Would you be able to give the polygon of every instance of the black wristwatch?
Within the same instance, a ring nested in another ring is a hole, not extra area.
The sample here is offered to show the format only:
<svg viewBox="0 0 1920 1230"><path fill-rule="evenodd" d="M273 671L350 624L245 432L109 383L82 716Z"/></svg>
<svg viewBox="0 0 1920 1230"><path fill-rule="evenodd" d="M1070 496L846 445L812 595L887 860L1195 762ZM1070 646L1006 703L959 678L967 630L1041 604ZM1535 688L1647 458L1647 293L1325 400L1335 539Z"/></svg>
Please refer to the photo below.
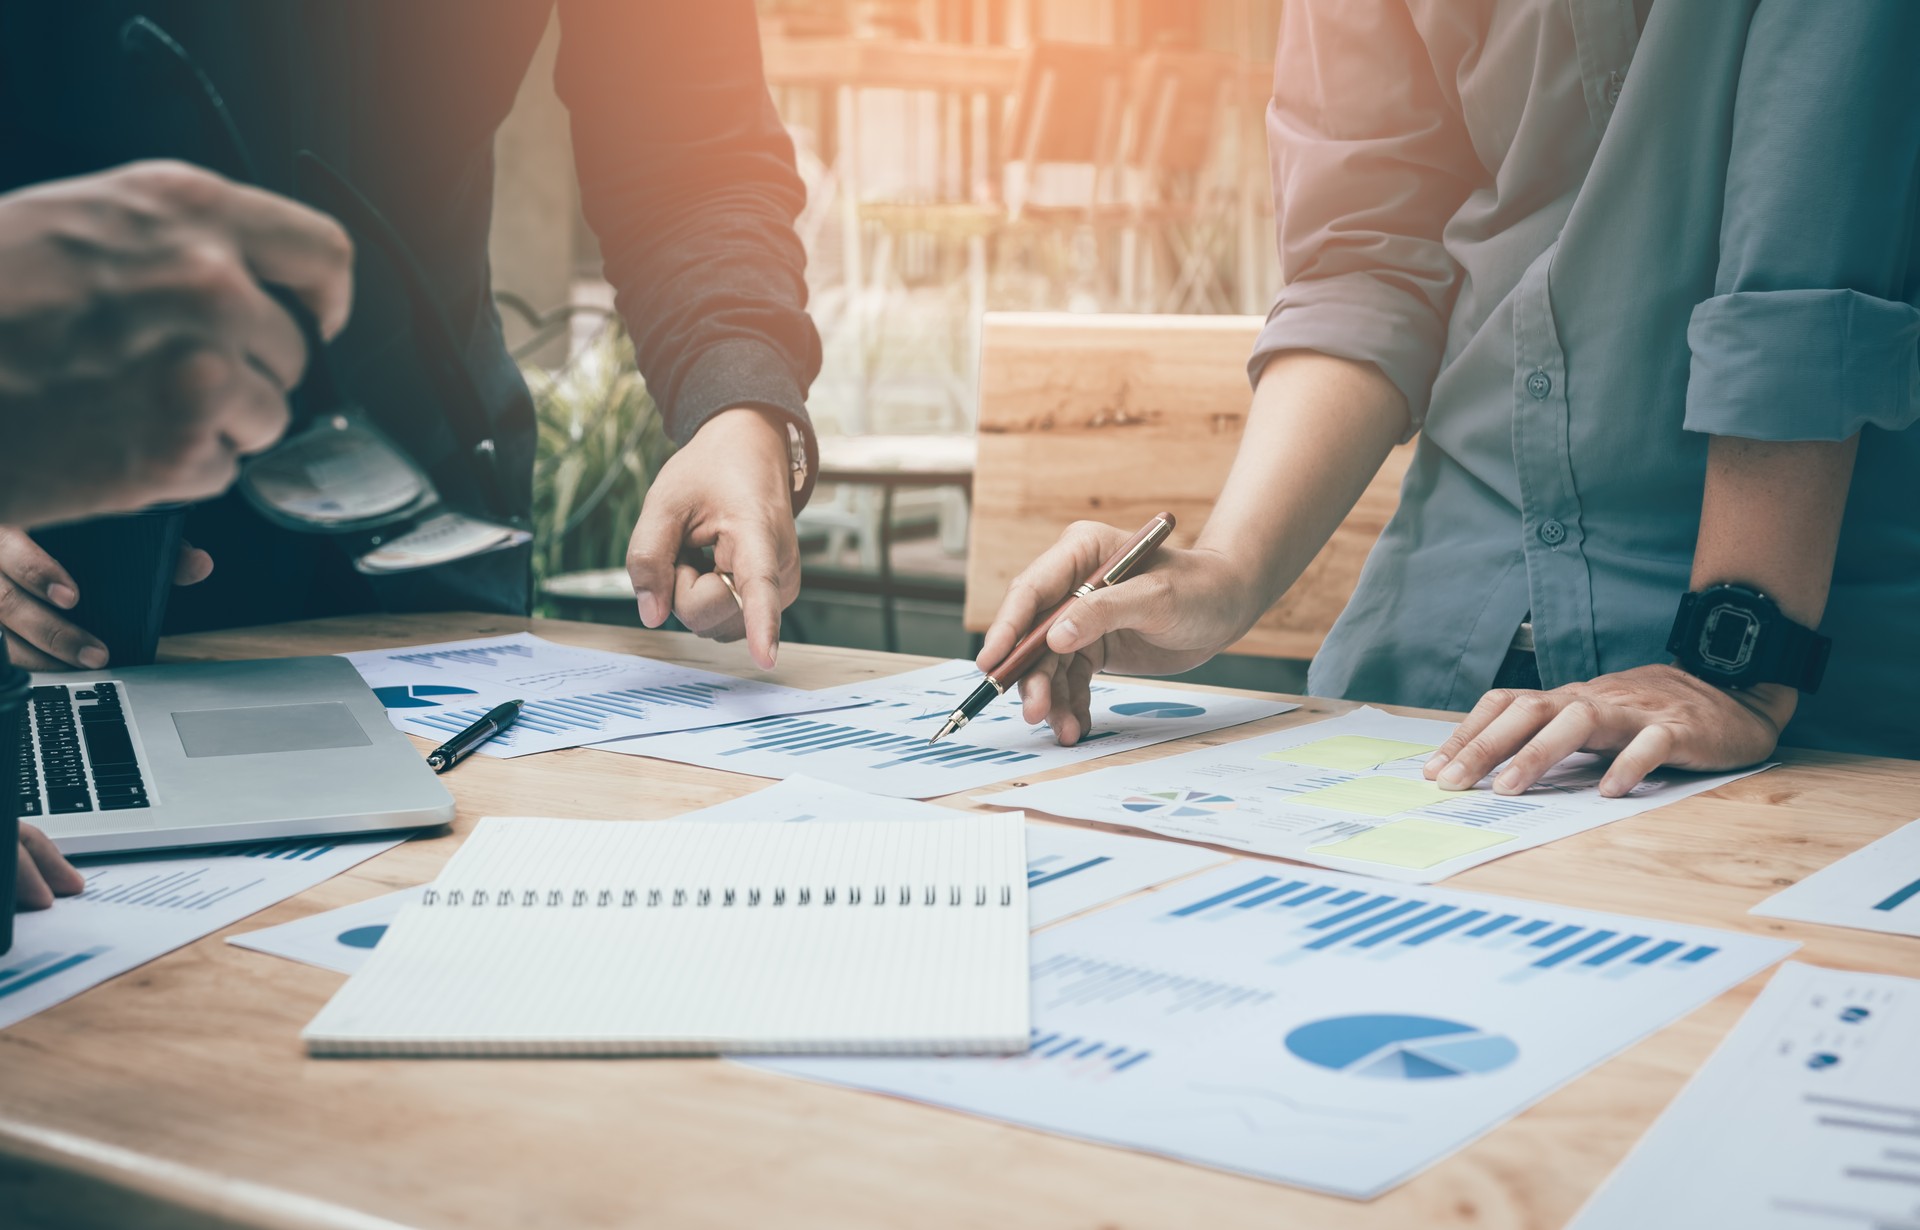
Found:
<svg viewBox="0 0 1920 1230"><path fill-rule="evenodd" d="M1667 647L1683 670L1718 686L1738 689L1769 682L1789 685L1804 693L1816 692L1825 671L1832 640L1786 617L1771 598L1752 588L1735 584L1719 584L1682 597Z"/></svg>

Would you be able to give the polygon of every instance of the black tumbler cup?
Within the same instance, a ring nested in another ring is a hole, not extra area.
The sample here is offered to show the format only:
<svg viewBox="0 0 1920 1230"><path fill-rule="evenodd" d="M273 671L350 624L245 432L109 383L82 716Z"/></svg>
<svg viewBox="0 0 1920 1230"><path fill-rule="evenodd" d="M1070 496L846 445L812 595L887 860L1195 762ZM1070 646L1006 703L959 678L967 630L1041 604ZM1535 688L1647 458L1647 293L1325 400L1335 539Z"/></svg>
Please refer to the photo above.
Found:
<svg viewBox="0 0 1920 1230"><path fill-rule="evenodd" d="M79 594L78 605L65 616L107 645L110 666L125 667L152 664L172 585L187 511L178 505L33 531L30 536L74 578Z"/></svg>

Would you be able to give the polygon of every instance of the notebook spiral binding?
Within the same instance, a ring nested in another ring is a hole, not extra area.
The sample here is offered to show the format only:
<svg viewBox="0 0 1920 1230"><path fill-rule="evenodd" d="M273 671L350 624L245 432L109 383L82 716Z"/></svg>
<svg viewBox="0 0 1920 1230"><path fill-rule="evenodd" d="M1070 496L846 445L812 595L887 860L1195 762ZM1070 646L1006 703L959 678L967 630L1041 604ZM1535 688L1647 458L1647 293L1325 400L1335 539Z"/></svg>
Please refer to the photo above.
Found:
<svg viewBox="0 0 1920 1230"><path fill-rule="evenodd" d="M913 884L875 885L864 891L862 886L821 886L773 887L672 888L575 890L449 889L428 888L421 898L423 905L472 908L708 908L810 906L816 902L825 907L850 906L941 907L943 895L938 885L926 884L916 893ZM987 885L975 885L970 895L961 884L948 885L944 905L949 908L966 906L985 907L996 904L994 891ZM1000 885L997 894L998 907L1012 907L1014 898L1012 886Z"/></svg>

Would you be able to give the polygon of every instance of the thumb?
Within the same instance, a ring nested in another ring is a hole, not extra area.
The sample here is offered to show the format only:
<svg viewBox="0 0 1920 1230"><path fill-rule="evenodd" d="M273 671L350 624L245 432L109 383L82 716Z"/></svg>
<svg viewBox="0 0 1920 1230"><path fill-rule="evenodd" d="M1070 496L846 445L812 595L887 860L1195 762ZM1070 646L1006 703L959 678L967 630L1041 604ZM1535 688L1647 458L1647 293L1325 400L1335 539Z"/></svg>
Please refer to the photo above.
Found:
<svg viewBox="0 0 1920 1230"><path fill-rule="evenodd" d="M1062 655L1074 653L1114 633L1128 631L1150 634L1163 630L1169 606L1169 591L1163 577L1149 572L1110 587L1103 588L1072 602L1053 625L1048 636L1048 649Z"/></svg>

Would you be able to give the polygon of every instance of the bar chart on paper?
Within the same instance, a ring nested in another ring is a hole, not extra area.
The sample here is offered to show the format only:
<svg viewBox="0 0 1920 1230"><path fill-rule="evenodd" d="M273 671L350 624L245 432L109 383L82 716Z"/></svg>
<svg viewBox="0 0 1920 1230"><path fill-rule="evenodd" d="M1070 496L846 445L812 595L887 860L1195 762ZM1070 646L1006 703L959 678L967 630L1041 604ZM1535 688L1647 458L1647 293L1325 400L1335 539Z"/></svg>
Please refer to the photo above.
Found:
<svg viewBox="0 0 1920 1230"><path fill-rule="evenodd" d="M1034 1036L1025 1055L1008 1059L778 1059L754 1063L787 1074L926 1101L1046 1130L1354 1197L1370 1197L1400 1182L1619 1050L1787 954L1793 945L1734 933L1438 889L1383 891L1381 882L1332 872L1260 868L1239 861L1036 934L1031 967Z"/></svg>
<svg viewBox="0 0 1920 1230"><path fill-rule="evenodd" d="M1726 1040L1572 1224L1578 1230L1638 1230L1650 1226L1737 1226L1745 1230L1893 1230L1914 1226L1920 1210L1920 1057L1912 1043L1920 1034L1920 981L1789 963L1779 971Z"/></svg>
<svg viewBox="0 0 1920 1230"><path fill-rule="evenodd" d="M1497 796L1485 787L1450 793L1425 780L1421 766L1454 727L1448 722L1394 716L1363 707L1340 717L1156 760L984 796L981 801L1074 819L1113 823L1408 883L1433 882L1497 857L1604 824L1730 782L1741 776L1655 776L1624 798L1602 799L1597 790L1600 767L1592 756L1570 757L1523 796Z"/></svg>
<svg viewBox="0 0 1920 1230"><path fill-rule="evenodd" d="M1029 823L1026 830L1028 900L1031 925L1038 927L1133 893L1230 861L1232 856L1191 846L1052 824ZM878 796L798 774L753 793L687 815L709 823L772 820L799 822L823 818L915 820L950 818L952 809L914 801Z"/></svg>
<svg viewBox="0 0 1920 1230"><path fill-rule="evenodd" d="M1920 819L1822 868L1751 909L1757 915L1920 937Z"/></svg>
<svg viewBox="0 0 1920 1230"><path fill-rule="evenodd" d="M96 985L299 892L400 843L404 838L383 836L366 839L292 841L78 862L86 888L51 910L19 916L13 952L0 959L0 1029L13 1024Z"/></svg>
<svg viewBox="0 0 1920 1230"><path fill-rule="evenodd" d="M801 717L781 716L719 729L695 730L608 745L603 750L655 757L776 779L800 772L872 794L923 799L976 788L1019 774L1035 773L1286 712L1296 706L1280 701L1179 691L1103 681L1092 688L1093 732L1073 747L1060 747L1045 727L1030 727L1022 720L1017 696L1003 697L953 737L931 745L928 739L980 679L972 663L956 661L885 679L821 691L820 696L839 694L843 704L870 701L859 708Z"/></svg>
<svg viewBox="0 0 1920 1230"><path fill-rule="evenodd" d="M525 633L512 636L346 655L366 679L399 729L443 742L506 700L526 700L515 725L480 748L487 755L510 757L628 737L843 706L855 702L630 656L559 645Z"/></svg>

